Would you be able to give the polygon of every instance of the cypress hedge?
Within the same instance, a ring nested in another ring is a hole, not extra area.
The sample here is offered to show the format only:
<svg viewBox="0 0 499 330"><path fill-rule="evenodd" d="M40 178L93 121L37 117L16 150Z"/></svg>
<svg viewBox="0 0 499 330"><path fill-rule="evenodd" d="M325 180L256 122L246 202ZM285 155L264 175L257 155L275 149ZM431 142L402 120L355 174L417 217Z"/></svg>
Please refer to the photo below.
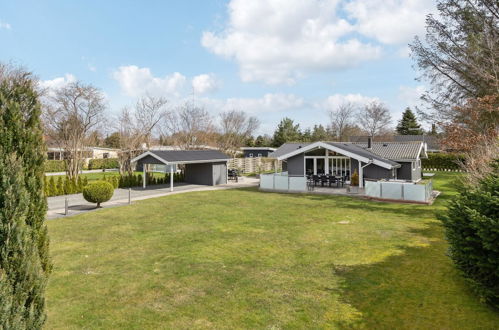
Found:
<svg viewBox="0 0 499 330"><path fill-rule="evenodd" d="M462 165L465 161L465 156L461 154L447 153L428 153L428 159L422 159L422 167L425 169L431 169L442 170L457 171L461 169L460 163Z"/></svg>
<svg viewBox="0 0 499 330"><path fill-rule="evenodd" d="M48 249L49 241L46 227L44 223L47 206L44 190L44 163L46 154L40 117L41 109L34 81L29 73L13 69L0 65L0 207L1 211L0 216L0 329L42 329L46 318L45 305L45 291L51 268Z"/></svg>
<svg viewBox="0 0 499 330"><path fill-rule="evenodd" d="M114 169L119 168L119 160L116 158L107 158L105 159L93 159L89 160L89 164L88 167L90 170L95 169Z"/></svg>
<svg viewBox="0 0 499 330"><path fill-rule="evenodd" d="M485 301L499 309L499 161L495 160L495 171L482 179L478 186L464 185L461 192L451 201L446 212L438 216L443 223L447 239L450 245L450 255L457 267L463 274L477 294Z"/></svg>

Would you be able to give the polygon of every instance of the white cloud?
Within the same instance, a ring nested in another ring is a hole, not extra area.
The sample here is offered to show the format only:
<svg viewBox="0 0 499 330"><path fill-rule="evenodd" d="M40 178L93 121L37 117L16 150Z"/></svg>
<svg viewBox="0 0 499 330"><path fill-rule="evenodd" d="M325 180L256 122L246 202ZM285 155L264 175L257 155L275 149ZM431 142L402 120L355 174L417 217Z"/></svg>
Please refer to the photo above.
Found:
<svg viewBox="0 0 499 330"><path fill-rule="evenodd" d="M381 51L380 47L362 41L352 36L345 38L356 29L345 19L339 17L336 13L339 1L335 0L320 1L316 0L303 1L297 0L233 0L228 4L229 22L221 33L205 31L202 37L202 45L215 54L236 60L240 66L240 74L243 81L263 81L270 84L285 83L292 84L297 79L313 71L342 69L354 66L364 61L378 58Z"/></svg>
<svg viewBox="0 0 499 330"><path fill-rule="evenodd" d="M185 76L177 72L162 78L153 76L149 68L140 68L134 65L123 66L113 73L113 77L118 81L123 92L129 96L136 97L148 93L152 95L160 96L175 97L179 96L187 80Z"/></svg>
<svg viewBox="0 0 499 330"><path fill-rule="evenodd" d="M2 29L11 30L12 28L12 26L8 23L1 20L0 21L0 29Z"/></svg>
<svg viewBox="0 0 499 330"><path fill-rule="evenodd" d="M406 86L401 86L399 87L398 98L402 103L404 107L408 106L413 108L421 104L422 102L420 98L425 91L425 86L421 85L419 86L412 87Z"/></svg>
<svg viewBox="0 0 499 330"><path fill-rule="evenodd" d="M202 94L211 92L216 90L217 89L219 84L217 80L213 74L200 74L202 75L195 76L192 80L192 86L195 93Z"/></svg>
<svg viewBox="0 0 499 330"><path fill-rule="evenodd" d="M64 74L66 75L62 77L58 77L50 80L43 80L39 81L39 87L51 91L61 88L69 84L70 83L77 81L76 80L75 76L71 74Z"/></svg>
<svg viewBox="0 0 499 330"><path fill-rule="evenodd" d="M370 102L375 101L379 101L379 98L370 97L359 94L334 94L319 102L315 104L316 107L321 109L328 110L334 110L339 106L344 103L352 103L355 107L360 107Z"/></svg>
<svg viewBox="0 0 499 330"><path fill-rule="evenodd" d="M233 98L223 99L203 98L199 100L212 112L219 112L231 110L241 110L253 115L257 114L262 115L273 113L289 111L303 107L306 103L304 99L293 94L267 93L261 97L255 98Z"/></svg>
<svg viewBox="0 0 499 330"><path fill-rule="evenodd" d="M355 29L360 33L366 36L374 38L385 44L399 44L406 43L412 40L416 34L423 34L425 27L425 18L427 14L435 12L435 0L354 0L345 4L345 8L350 18L355 20Z"/></svg>

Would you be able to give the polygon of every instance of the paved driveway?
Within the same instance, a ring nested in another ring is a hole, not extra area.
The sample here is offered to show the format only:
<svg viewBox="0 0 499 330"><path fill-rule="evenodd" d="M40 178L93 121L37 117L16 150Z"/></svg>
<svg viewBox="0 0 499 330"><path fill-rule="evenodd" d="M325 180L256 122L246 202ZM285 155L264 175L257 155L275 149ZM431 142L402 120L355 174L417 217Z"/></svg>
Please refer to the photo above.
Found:
<svg viewBox="0 0 499 330"><path fill-rule="evenodd" d="M157 185L148 187L144 189L137 187L131 189L131 199L134 201L176 194L197 191L218 190L257 186L260 180L252 178L244 178L238 183L230 183L225 185L211 186L188 184L179 183L174 185L174 191L170 192L170 185ZM95 210L95 204L85 201L81 193L72 195L58 196L48 198L48 206L47 219L53 219L65 216L65 200L68 199L69 211L69 215L73 215L89 211ZM129 190L120 188L115 190L114 194L111 200L101 205L104 207L111 207L124 205L128 204Z"/></svg>

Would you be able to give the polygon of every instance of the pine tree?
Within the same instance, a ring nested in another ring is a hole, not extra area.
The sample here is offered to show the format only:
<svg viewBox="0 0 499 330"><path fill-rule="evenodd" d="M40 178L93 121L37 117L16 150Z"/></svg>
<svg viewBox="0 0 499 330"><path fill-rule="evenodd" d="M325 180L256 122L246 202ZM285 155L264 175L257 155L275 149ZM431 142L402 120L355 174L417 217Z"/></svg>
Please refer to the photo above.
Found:
<svg viewBox="0 0 499 330"><path fill-rule="evenodd" d="M275 132L273 138L273 143L272 141L274 147L279 147L283 144L287 142L296 142L301 141L301 132L298 124L295 125L293 121L289 118L284 118L279 124Z"/></svg>
<svg viewBox="0 0 499 330"><path fill-rule="evenodd" d="M423 134L423 131L417 121L417 118L409 107L407 107L403 113L402 118L399 122L396 128L398 134L403 135L419 135Z"/></svg>
<svg viewBox="0 0 499 330"><path fill-rule="evenodd" d="M42 128L40 119L41 109L34 83L30 74L19 70L13 70L0 64L0 207L1 211L0 216L0 329L41 329L46 319L45 308L45 290L51 267L48 251L48 236L44 221L47 208L47 203L43 191L43 184L45 153Z"/></svg>

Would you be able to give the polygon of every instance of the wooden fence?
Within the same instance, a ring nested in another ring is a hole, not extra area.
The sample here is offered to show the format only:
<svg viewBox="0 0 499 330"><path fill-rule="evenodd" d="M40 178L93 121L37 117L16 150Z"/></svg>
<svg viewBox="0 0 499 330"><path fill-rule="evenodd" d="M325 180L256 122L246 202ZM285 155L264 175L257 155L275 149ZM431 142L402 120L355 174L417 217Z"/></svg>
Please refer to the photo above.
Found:
<svg viewBox="0 0 499 330"><path fill-rule="evenodd" d="M253 158L234 158L229 161L229 169L235 169L239 170L241 174L258 173L267 172L276 170L274 169L275 160L273 159L261 157L257 157ZM282 162L277 160L277 171L281 171L282 167Z"/></svg>

